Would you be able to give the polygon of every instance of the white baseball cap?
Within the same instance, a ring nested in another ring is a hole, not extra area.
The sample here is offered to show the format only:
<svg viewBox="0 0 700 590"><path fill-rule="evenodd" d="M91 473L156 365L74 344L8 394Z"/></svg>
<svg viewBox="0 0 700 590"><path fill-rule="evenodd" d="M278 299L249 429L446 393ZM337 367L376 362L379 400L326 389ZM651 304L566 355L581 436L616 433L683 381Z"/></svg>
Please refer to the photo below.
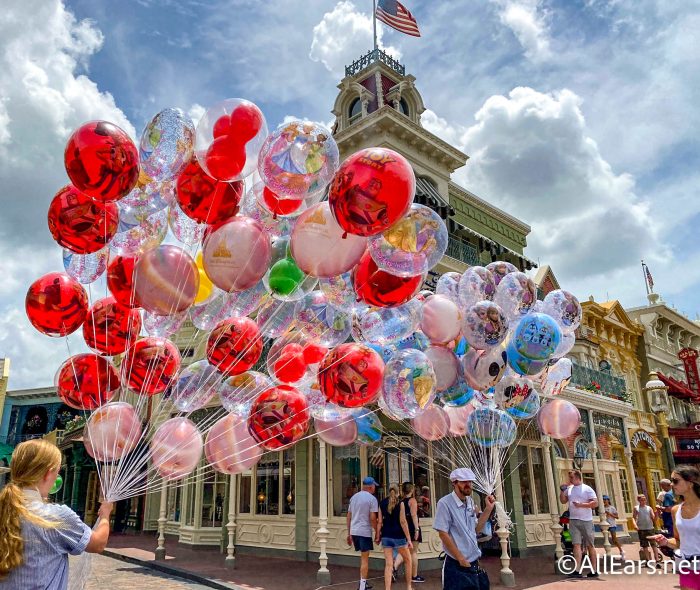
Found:
<svg viewBox="0 0 700 590"><path fill-rule="evenodd" d="M452 471L450 475L450 479L452 482L457 481L475 481L476 478L474 473L471 469L467 468L459 468Z"/></svg>

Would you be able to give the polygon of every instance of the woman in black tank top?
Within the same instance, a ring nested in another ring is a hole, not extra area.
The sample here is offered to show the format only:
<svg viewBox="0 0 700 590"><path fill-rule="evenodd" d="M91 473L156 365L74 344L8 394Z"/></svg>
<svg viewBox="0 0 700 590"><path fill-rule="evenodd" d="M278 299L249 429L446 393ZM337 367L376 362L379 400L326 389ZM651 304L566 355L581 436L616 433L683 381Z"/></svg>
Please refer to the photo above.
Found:
<svg viewBox="0 0 700 590"><path fill-rule="evenodd" d="M407 565L406 576L406 590L412 590L411 565L411 555L412 541L410 537L405 506L400 500L398 486L390 485L388 497L380 502L379 523L380 534L376 537L376 542L381 542L385 558L385 569L384 573L385 583L385 589L390 589L394 574L394 553L395 549Z"/></svg>
<svg viewBox="0 0 700 590"><path fill-rule="evenodd" d="M404 506L410 537L413 543L413 547L410 551L411 557L412 582L417 583L425 581L423 577L418 575L418 546L422 539L422 533L419 525L418 508L418 503L415 494L416 488L411 482L405 482L402 487L402 494L403 496L401 501ZM399 567L403 561L400 554L395 563L395 570Z"/></svg>

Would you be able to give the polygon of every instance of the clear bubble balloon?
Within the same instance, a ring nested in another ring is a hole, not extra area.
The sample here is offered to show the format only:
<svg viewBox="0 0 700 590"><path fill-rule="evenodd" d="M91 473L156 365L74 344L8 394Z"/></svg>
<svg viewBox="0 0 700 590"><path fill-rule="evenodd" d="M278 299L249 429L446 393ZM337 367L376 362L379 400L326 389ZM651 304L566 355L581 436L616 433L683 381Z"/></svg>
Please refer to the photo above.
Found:
<svg viewBox="0 0 700 590"><path fill-rule="evenodd" d="M433 268L440 260L447 249L448 233L444 222L437 213L428 207L414 203L406 214L388 229L382 233L370 238L368 244L369 252L379 268L397 276L408 277L422 274Z"/></svg>
<svg viewBox="0 0 700 590"><path fill-rule="evenodd" d="M201 330L208 331L212 330L219 322L231 316L231 310L232 306L231 301L231 295L215 287L210 296L205 302L199 305L193 305L189 310L189 317L195 327Z"/></svg>
<svg viewBox="0 0 700 590"><path fill-rule="evenodd" d="M565 357L572 349L575 344L576 339L575 332L566 334L562 334L562 336L559 344L553 355L552 354L553 358L557 359Z"/></svg>
<svg viewBox="0 0 700 590"><path fill-rule="evenodd" d="M465 354L462 360L464 377L469 386L477 390L484 390L494 386L498 383L503 376L508 365L508 356L504 345L503 344L484 351L471 349Z"/></svg>
<svg viewBox="0 0 700 590"><path fill-rule="evenodd" d="M517 426L514 420L506 413L502 410L486 408L479 408L472 412L467 419L467 434L472 441L486 448L498 447L503 448L510 446L515 440L517 433Z"/></svg>
<svg viewBox="0 0 700 590"><path fill-rule="evenodd" d="M357 439L358 433L358 427L352 416L340 416L339 418L326 420L314 418L314 426L318 437L329 445L341 447L350 445Z"/></svg>
<svg viewBox="0 0 700 590"><path fill-rule="evenodd" d="M542 307L542 311L552 317L560 327L563 333L569 334L573 333L577 329L581 322L582 314L582 309L578 300L574 295L567 291L557 289L547 294L544 299Z"/></svg>
<svg viewBox="0 0 700 590"><path fill-rule="evenodd" d="M278 450L293 445L303 437L308 430L310 418L305 396L293 387L286 385L280 385L269 389L258 396L252 408L248 421L249 432L260 445L267 450Z"/></svg>
<svg viewBox="0 0 700 590"><path fill-rule="evenodd" d="M456 304L460 302L459 297L459 285L462 275L456 272L446 272L439 277L436 285L435 294L446 297Z"/></svg>
<svg viewBox="0 0 700 590"><path fill-rule="evenodd" d="M247 194L241 205L240 214L250 218L257 222L271 238L291 235L296 222L296 217L276 216L260 205L255 196L254 192L251 189Z"/></svg>
<svg viewBox="0 0 700 590"><path fill-rule="evenodd" d="M435 344L445 344L459 337L462 319L462 315L456 303L446 296L435 294L424 301L422 308L422 314L421 329L426 336Z"/></svg>
<svg viewBox="0 0 700 590"><path fill-rule="evenodd" d="M135 256L157 247L161 244L167 234L168 226L168 212L163 209L152 214L139 223L128 223L120 218L119 229L110 243L110 249L113 254L123 256Z"/></svg>
<svg viewBox="0 0 700 590"><path fill-rule="evenodd" d="M92 283L100 277L106 270L109 257L109 248L106 247L101 250L90 254L76 254L67 249L63 249L63 262L64 268L67 274L82 284L88 284Z"/></svg>
<svg viewBox="0 0 700 590"><path fill-rule="evenodd" d="M187 216L177 204L173 204L169 210L168 222L173 235L180 241L187 245L193 245L199 243L204 237L207 226L199 223Z"/></svg>
<svg viewBox="0 0 700 590"><path fill-rule="evenodd" d="M437 379L431 362L423 352L416 350L398 351L386 365L384 375L382 396L390 412L395 416L402 418L414 418L422 412L434 399Z"/></svg>
<svg viewBox="0 0 700 590"><path fill-rule="evenodd" d="M518 272L517 267L510 263L505 261L496 261L489 263L486 267L486 269L492 272L496 286L498 286L503 277L508 274L514 272Z"/></svg>
<svg viewBox="0 0 700 590"><path fill-rule="evenodd" d="M320 124L296 120L283 124L267 138L260 152L258 170L265 185L281 198L305 198L325 188L330 182L339 166L339 150L331 132Z"/></svg>
<svg viewBox="0 0 700 590"><path fill-rule="evenodd" d="M474 398L475 392L466 382L462 376L460 375L453 385L438 393L439 400L446 406L458 407L466 405Z"/></svg>
<svg viewBox="0 0 700 590"><path fill-rule="evenodd" d="M203 451L203 438L194 422L184 417L176 417L168 420L159 426L155 432L150 442L151 459L159 475L169 481L180 479L193 472L201 459Z"/></svg>
<svg viewBox="0 0 700 590"><path fill-rule="evenodd" d="M537 416L538 424L542 433L550 436L556 439L564 439L574 434L578 429L581 423L581 416L579 411L573 403L558 397L543 404Z"/></svg>
<svg viewBox="0 0 700 590"><path fill-rule="evenodd" d="M549 365L546 371L543 372L540 378L541 389L544 395L557 395L561 393L571 381L573 364L571 360L567 358L561 358L554 363Z"/></svg>
<svg viewBox="0 0 700 590"><path fill-rule="evenodd" d="M286 332L289 328L294 320L295 302L290 302L278 301L270 297L262 302L257 312L256 321L262 334L269 338L277 338Z"/></svg>
<svg viewBox="0 0 700 590"><path fill-rule="evenodd" d="M381 440L383 431L381 422L377 412L366 408L362 408L357 410L353 411L352 415L357 426L357 442L364 445L372 445L377 443Z"/></svg>
<svg viewBox="0 0 700 590"><path fill-rule="evenodd" d="M285 257L272 264L270 268L263 277L263 283L270 294L273 298L283 301L298 301L313 290L317 286L318 279L314 277L308 276L302 271L291 257Z"/></svg>
<svg viewBox="0 0 700 590"><path fill-rule="evenodd" d="M142 133L139 145L139 156L141 171L153 180L162 181L176 177L192 158L194 151L195 129L192 120L179 108L166 108L153 117Z"/></svg>
<svg viewBox="0 0 700 590"><path fill-rule="evenodd" d="M336 276L319 279L318 287L326 296L330 304L341 309L352 312L368 308L364 302L359 301L352 285L351 277L351 273L347 272Z"/></svg>
<svg viewBox="0 0 700 590"><path fill-rule="evenodd" d="M485 300L489 301L493 300L496 292L496 287L494 278L491 272L485 268L480 266L474 266L467 269L463 274L459 283L459 300L463 310L467 310L477 303Z"/></svg>
<svg viewBox="0 0 700 590"><path fill-rule="evenodd" d="M513 272L504 276L497 287L495 296L493 300L502 310L506 317L510 320L516 320L530 312L536 301L536 287L532 279L522 272Z"/></svg>
<svg viewBox="0 0 700 590"><path fill-rule="evenodd" d="M474 305L465 313L462 324L462 333L470 346L476 349L484 350L501 344L507 336L509 323L499 306L489 301L481 301Z"/></svg>
<svg viewBox="0 0 700 590"><path fill-rule="evenodd" d="M310 341L315 342L327 347L331 347L346 341L350 334L351 328L351 316L347 313L330 305L328 299L322 291L312 291L297 302L295 308L296 327L302 335Z"/></svg>
<svg viewBox="0 0 700 590"><path fill-rule="evenodd" d="M231 307L231 315L236 316L247 316L259 308L267 292L263 283L259 282L251 288L241 291L234 292L229 294L229 299Z"/></svg>
<svg viewBox="0 0 700 590"><path fill-rule="evenodd" d="M366 342L383 346L397 342L415 332L421 321L421 303L416 300L412 300L400 306L393 308L370 307L363 311L355 312L353 320L352 335L357 342Z"/></svg>
<svg viewBox="0 0 700 590"><path fill-rule="evenodd" d="M446 412L440 407L432 403L418 416L412 420L412 428L423 440L434 441L442 439L449 433L449 418Z"/></svg>
<svg viewBox="0 0 700 590"><path fill-rule="evenodd" d="M432 345L423 352L432 364L436 377L436 391L440 392L454 385L461 373L459 360L451 350L445 347Z"/></svg>
<svg viewBox="0 0 700 590"><path fill-rule="evenodd" d="M268 353L266 361L269 375L278 382L295 386L304 382L308 382L315 377L314 365L308 363L304 356L304 352L307 342L299 333L293 332L278 338L272 345Z"/></svg>
<svg viewBox="0 0 700 590"><path fill-rule="evenodd" d="M171 389L170 399L175 407L182 412L191 412L207 405L215 395L220 381L220 375L213 366L209 364L207 360L200 360L183 369Z"/></svg>
<svg viewBox="0 0 700 590"><path fill-rule="evenodd" d="M224 379L218 389L218 393L221 404L227 411L231 412L243 417L247 417L250 411L250 407L257 396L267 389L273 386L273 381L265 374L255 371L247 371L247 372Z"/></svg>
<svg viewBox="0 0 700 590"><path fill-rule="evenodd" d="M143 327L147 334L151 336L162 337L168 337L178 332L188 317L188 310L170 315L159 315L151 313L147 311L143 311Z"/></svg>
<svg viewBox="0 0 700 590"><path fill-rule="evenodd" d="M534 417L540 406L539 395L535 389L532 381L526 378L516 375L506 375L495 387L494 399L498 407L503 410L515 419L528 419Z"/></svg>

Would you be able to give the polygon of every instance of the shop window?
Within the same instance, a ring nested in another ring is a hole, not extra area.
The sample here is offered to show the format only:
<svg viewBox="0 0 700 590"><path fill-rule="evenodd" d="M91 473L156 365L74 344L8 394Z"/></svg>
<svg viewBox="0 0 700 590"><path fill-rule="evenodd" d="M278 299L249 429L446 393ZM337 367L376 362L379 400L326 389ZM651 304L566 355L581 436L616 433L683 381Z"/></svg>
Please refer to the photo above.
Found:
<svg viewBox="0 0 700 590"><path fill-rule="evenodd" d="M649 498L650 505L655 505L655 500L656 495L662 491L660 485L661 475L660 471L654 469L650 471L651 478L652 482L652 491L650 492L651 498ZM656 467L658 467L658 459L657 463Z"/></svg>
<svg viewBox="0 0 700 590"><path fill-rule="evenodd" d="M526 445L520 445L517 449L518 473L520 485L523 511L524 515L549 514L549 502L545 477L543 448Z"/></svg>
<svg viewBox="0 0 700 590"><path fill-rule="evenodd" d="M532 487L530 475L530 467L527 447L523 446L518 446L517 450L518 472L521 494L523 514L528 515L534 514L534 506L531 491Z"/></svg>
<svg viewBox="0 0 700 590"><path fill-rule="evenodd" d="M228 476L211 470L206 473L203 481L202 488L201 523L201 527L221 527L224 522L224 503L226 495L226 479Z"/></svg>
<svg viewBox="0 0 700 590"><path fill-rule="evenodd" d="M256 514L265 515L279 515L279 499L280 485L279 458L280 454L276 452L264 454L256 468Z"/></svg>
<svg viewBox="0 0 700 590"><path fill-rule="evenodd" d="M295 450L292 448L284 451L283 454L283 514L295 514Z"/></svg>
<svg viewBox="0 0 700 590"><path fill-rule="evenodd" d="M327 447L332 452L332 480L333 516L346 516L351 497L361 489L360 458L360 448L358 443L344 447Z"/></svg>
<svg viewBox="0 0 700 590"><path fill-rule="evenodd" d="M626 466L620 449L615 449L613 452L613 457L618 463L619 470L618 470L620 485L625 512L631 515L633 504L630 491Z"/></svg>
<svg viewBox="0 0 700 590"><path fill-rule="evenodd" d="M242 473L240 477L239 496L239 513L243 514L247 514L251 513L251 498L252 476L252 468Z"/></svg>
<svg viewBox="0 0 700 590"><path fill-rule="evenodd" d="M167 520L173 522L180 522L181 499L182 493L182 487L176 484L168 488L167 497Z"/></svg>
<svg viewBox="0 0 700 590"><path fill-rule="evenodd" d="M196 494L196 483L197 477L194 477L186 486L186 499L187 507L185 513L185 526L195 526L195 516Z"/></svg>
<svg viewBox="0 0 700 590"><path fill-rule="evenodd" d="M454 468L455 464L453 457L453 441L450 439L444 439L432 443L432 450L434 469L435 490L433 508L439 499L452 492L452 485L449 479L449 475Z"/></svg>
<svg viewBox="0 0 700 590"><path fill-rule="evenodd" d="M534 489L536 493L536 499L537 513L542 514L549 513L549 501L546 484L543 451L541 447L530 447L530 451L532 467Z"/></svg>

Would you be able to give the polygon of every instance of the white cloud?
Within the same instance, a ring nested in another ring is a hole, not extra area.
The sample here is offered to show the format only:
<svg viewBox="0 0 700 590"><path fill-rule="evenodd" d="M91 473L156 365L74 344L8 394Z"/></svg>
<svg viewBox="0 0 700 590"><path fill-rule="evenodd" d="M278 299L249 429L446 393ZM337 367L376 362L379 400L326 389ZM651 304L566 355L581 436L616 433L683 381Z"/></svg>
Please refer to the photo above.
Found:
<svg viewBox="0 0 700 590"><path fill-rule="evenodd" d="M60 361L68 356L66 342L45 337L34 330L25 318L23 301L29 284L45 272L62 269L60 248L51 241L46 222L46 212L53 194L68 181L62 164L66 138L79 125L92 119L105 119L113 122L135 137L135 130L109 93L103 92L85 73L90 57L102 47L102 33L88 19L78 22L59 0L28 0L4 5L0 28L0 87L3 93L0 105L0 174L2 213L0 217L0 258L3 262L3 283L0 289L0 356L9 356L12 360L10 387L14 389L50 384Z"/></svg>
<svg viewBox="0 0 700 590"><path fill-rule="evenodd" d="M526 57L535 62L544 61L551 56L549 35L541 0L492 0L498 7L498 15L501 23L511 29L525 51Z"/></svg>
<svg viewBox="0 0 700 590"><path fill-rule="evenodd" d="M313 39L309 56L314 61L321 62L331 72L340 78L344 77L344 67L358 58L358 48L373 47L373 29L371 16L357 11L355 5L350 0L343 0L338 2L332 11L325 13L321 21L313 28ZM401 53L397 48L382 46L382 30L378 27L378 46L397 59L401 59Z"/></svg>

